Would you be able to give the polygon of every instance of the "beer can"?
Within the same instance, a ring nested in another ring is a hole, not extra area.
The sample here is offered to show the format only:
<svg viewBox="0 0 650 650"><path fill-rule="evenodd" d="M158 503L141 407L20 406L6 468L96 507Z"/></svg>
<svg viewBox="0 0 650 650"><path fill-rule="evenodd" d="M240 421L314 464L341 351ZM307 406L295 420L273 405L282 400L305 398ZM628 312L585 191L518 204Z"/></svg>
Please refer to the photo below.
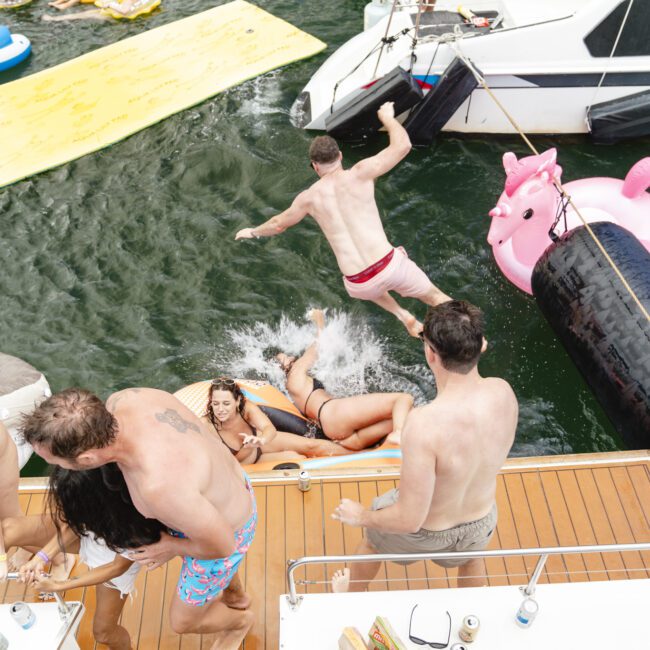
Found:
<svg viewBox="0 0 650 650"><path fill-rule="evenodd" d="M525 598L521 604L516 616L516 622L520 627L525 628L530 627L536 616L539 609L538 603L532 598Z"/></svg>
<svg viewBox="0 0 650 650"><path fill-rule="evenodd" d="M480 626L480 622L477 616L473 615L468 615L463 619L461 627L458 634L461 640L466 643L471 643L475 641Z"/></svg>
<svg viewBox="0 0 650 650"><path fill-rule="evenodd" d="M20 601L10 605L10 614L21 627L26 630L32 627L35 621L35 615L31 608L25 603Z"/></svg>
<svg viewBox="0 0 650 650"><path fill-rule="evenodd" d="M8 650L9 646L8 640L6 638L1 632L0 635L0 650Z"/></svg>
<svg viewBox="0 0 650 650"><path fill-rule="evenodd" d="M456 643L451 646L450 650L467 650L467 646L465 644L461 643Z"/></svg>
<svg viewBox="0 0 650 650"><path fill-rule="evenodd" d="M299 490L305 492L309 490L311 486L311 481L309 473L304 470L299 473L298 482L298 486Z"/></svg>

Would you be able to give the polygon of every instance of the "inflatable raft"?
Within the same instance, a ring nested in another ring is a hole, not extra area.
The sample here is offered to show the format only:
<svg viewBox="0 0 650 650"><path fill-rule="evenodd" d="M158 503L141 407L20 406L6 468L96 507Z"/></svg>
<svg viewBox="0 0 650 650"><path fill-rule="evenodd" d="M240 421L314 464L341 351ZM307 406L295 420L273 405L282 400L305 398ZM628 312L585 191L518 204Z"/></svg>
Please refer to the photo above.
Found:
<svg viewBox="0 0 650 650"><path fill-rule="evenodd" d="M49 385L43 374L32 366L19 358L0 353L0 421L8 430L17 447L19 463L21 469L27 462L32 453L32 447L22 440L18 432L21 416L29 413L45 399L52 394Z"/></svg>
<svg viewBox="0 0 650 650"><path fill-rule="evenodd" d="M236 379L237 383L247 399L256 404L269 418L277 430L302 435L309 431L311 423L281 391L266 382L242 379ZM380 447L346 455L307 459L285 463L264 462L246 466L246 472L262 472L278 469L302 468L307 469L316 469L350 467L373 467L391 465L399 465L401 461L401 451L398 447L384 443ZM207 413L208 394L211 380L205 380L186 386L173 394L198 417L204 417Z"/></svg>
<svg viewBox="0 0 650 650"><path fill-rule="evenodd" d="M29 40L25 36L16 34L12 35L9 29L5 26L0 26L0 71L7 70L17 65L28 57L31 52L31 45Z"/></svg>

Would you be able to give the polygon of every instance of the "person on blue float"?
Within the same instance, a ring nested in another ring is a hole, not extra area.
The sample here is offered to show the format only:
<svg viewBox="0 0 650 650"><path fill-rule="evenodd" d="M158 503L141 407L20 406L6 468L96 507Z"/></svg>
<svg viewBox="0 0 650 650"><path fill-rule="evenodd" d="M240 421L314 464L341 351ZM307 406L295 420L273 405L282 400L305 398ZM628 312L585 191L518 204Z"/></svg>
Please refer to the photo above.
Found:
<svg viewBox="0 0 650 650"><path fill-rule="evenodd" d="M267 415L255 404L246 398L237 382L233 378L222 377L212 381L209 389L205 415L202 420L223 442L237 460L244 465L270 461L289 461L306 457L349 454L349 450L327 439L316 439L277 430Z"/></svg>
<svg viewBox="0 0 650 650"><path fill-rule="evenodd" d="M100 468L84 471L73 471L55 467L50 477L47 507L44 514L3 519L0 529L5 540L13 544L31 548L35 553L34 557L20 568L21 579L41 593L59 592L82 587L95 586L96 602L93 620L93 634L96 642L104 644L111 650L131 650L131 641L128 631L118 623L128 595L134 592L136 578L141 567L130 556L128 549L159 541L164 526L155 519L146 519L133 506L124 478L115 464L109 464ZM62 578L44 572L52 557L64 554L73 559L69 553L77 553L90 570L73 578Z"/></svg>
<svg viewBox="0 0 650 650"><path fill-rule="evenodd" d="M42 402L23 422L22 434L40 456L50 463L72 470L97 468L115 462L123 474L135 507L144 517L160 520L170 532L162 532L160 541L132 550L132 558L151 571L179 555L182 559L182 567L176 591L170 603L169 618L171 627L177 633L214 634L213 650L237 650L256 618L249 609L251 598L245 592L236 572L254 537L257 519L255 498L249 479L225 445L207 429L204 423L170 393L149 388L133 388L113 393L105 404L89 391L72 387Z"/></svg>
<svg viewBox="0 0 650 650"><path fill-rule="evenodd" d="M377 115L389 134L389 146L377 154L362 160L349 169L343 169L342 155L335 140L329 136L320 136L314 139L310 147L311 166L319 177L318 181L297 196L289 208L258 226L238 230L235 240L276 236L311 215L317 222L335 254L346 290L351 297L371 301L396 316L413 336L418 336L423 326L410 312L400 306L389 292L394 291L402 296L416 298L431 306L450 300L408 256L402 247L394 248L387 239L375 200L375 180L395 167L410 151L411 143L407 132L395 118L393 101L380 106Z"/></svg>
<svg viewBox="0 0 650 650"><path fill-rule="evenodd" d="M517 399L508 383L500 378L480 376L477 365L485 345L482 313L478 308L464 301L450 301L429 309L424 323L423 348L425 359L435 377L438 393L433 402L411 410L402 434L402 462L399 490L393 490L375 499L370 509L344 498L331 516L344 524L365 527L365 537L357 548L357 554L479 551L486 548L496 528L496 479L514 441L518 417ZM364 590L377 573L380 562L351 563L351 568L335 573L332 584L334 591ZM452 559L435 561L445 567L458 567L458 586L479 586L487 584L483 559Z"/></svg>

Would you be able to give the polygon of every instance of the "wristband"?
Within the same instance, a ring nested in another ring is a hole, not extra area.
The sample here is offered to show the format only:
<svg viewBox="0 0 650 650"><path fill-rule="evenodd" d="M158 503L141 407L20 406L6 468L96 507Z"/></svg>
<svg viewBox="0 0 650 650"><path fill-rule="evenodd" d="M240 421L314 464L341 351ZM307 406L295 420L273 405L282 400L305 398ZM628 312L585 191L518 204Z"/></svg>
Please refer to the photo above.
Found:
<svg viewBox="0 0 650 650"><path fill-rule="evenodd" d="M7 560L7 555L6 553L2 553L1 555L0 553L0 563L8 561Z"/></svg>
<svg viewBox="0 0 650 650"><path fill-rule="evenodd" d="M46 563L50 563L50 559L46 553L41 548L36 554L36 556L43 560Z"/></svg>

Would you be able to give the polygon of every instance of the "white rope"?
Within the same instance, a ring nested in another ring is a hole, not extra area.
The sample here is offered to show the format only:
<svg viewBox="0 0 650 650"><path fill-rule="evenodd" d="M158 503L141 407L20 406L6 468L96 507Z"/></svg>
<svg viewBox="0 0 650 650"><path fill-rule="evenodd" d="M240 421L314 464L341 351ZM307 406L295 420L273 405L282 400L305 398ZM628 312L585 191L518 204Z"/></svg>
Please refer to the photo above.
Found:
<svg viewBox="0 0 650 650"><path fill-rule="evenodd" d="M628 6L628 7L622 22L607 62L604 69L597 87L595 90L591 101L587 108L587 115L596 99L597 94L598 94L611 65L613 58L621 36L627 21L629 14L634 3L634 0L630 0Z"/></svg>

